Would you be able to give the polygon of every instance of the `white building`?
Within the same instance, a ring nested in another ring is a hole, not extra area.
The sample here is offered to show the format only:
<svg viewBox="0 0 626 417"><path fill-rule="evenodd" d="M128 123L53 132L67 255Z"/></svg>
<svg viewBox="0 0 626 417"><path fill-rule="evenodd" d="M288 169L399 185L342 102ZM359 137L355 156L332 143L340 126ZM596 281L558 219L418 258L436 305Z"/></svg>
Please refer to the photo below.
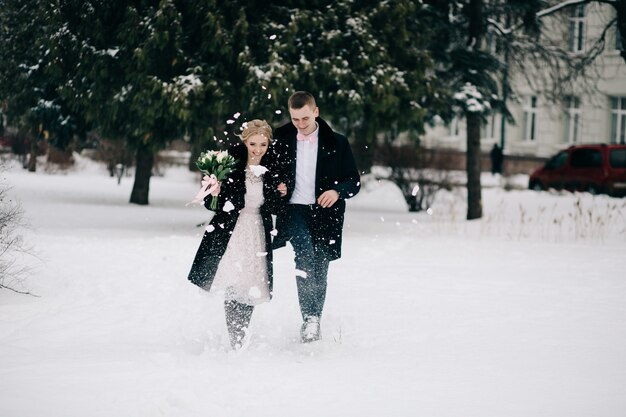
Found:
<svg viewBox="0 0 626 417"><path fill-rule="evenodd" d="M603 52L596 61L590 73L596 74L593 81L598 90L591 94L573 91L562 106L551 103L530 89L517 76L516 91L522 100L507 103L517 124L507 124L505 130L504 155L516 157L545 158L572 144L581 143L626 143L626 63L619 53L620 38L615 24L606 34L606 44ZM563 40L571 53L583 53L600 37L608 22L615 18L616 12L612 6L595 2L562 11L543 24L561 28ZM464 120L455 120L449 125L430 129L423 139L424 146L432 148L443 148L465 151L466 139ZM481 149L487 153L495 143L501 144L500 115L488 115L489 121L482 130Z"/></svg>

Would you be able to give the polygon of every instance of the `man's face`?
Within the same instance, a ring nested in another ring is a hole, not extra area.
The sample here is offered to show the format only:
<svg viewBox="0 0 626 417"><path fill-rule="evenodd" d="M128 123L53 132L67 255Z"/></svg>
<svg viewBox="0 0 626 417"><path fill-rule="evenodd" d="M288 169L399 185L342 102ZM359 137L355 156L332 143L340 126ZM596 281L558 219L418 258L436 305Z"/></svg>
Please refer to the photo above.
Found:
<svg viewBox="0 0 626 417"><path fill-rule="evenodd" d="M306 135L310 134L314 132L316 128L315 118L319 116L319 111L318 107L313 107L306 105L299 109L289 108L291 120L295 127L297 128L298 132Z"/></svg>

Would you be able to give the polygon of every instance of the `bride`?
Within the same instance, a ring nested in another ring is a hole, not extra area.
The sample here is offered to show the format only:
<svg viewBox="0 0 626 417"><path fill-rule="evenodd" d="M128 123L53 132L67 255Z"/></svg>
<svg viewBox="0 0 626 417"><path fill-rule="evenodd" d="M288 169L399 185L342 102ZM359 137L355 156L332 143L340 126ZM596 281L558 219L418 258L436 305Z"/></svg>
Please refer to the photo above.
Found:
<svg viewBox="0 0 626 417"><path fill-rule="evenodd" d="M229 149L229 154L238 160L230 177L218 186L218 207L204 235L187 278L194 284L213 293L220 293L224 295L225 316L231 345L235 350L242 346L255 305L269 301L272 295L273 276L271 243L272 215L279 203L280 195L271 177L262 163L272 141L272 129L266 121L256 119L247 123L241 135L241 142ZM205 200L205 207L209 207L210 195Z"/></svg>

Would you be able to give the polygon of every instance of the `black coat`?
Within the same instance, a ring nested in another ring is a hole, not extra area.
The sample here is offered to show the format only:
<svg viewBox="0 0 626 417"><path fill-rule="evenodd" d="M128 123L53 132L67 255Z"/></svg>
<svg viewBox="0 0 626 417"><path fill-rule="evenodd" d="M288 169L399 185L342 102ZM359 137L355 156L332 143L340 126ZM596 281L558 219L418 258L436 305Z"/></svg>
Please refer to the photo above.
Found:
<svg viewBox="0 0 626 417"><path fill-rule="evenodd" d="M323 208L316 204L314 208L312 234L315 246L324 251L329 260L334 260L341 257L342 233L345 209L345 200L352 197L360 191L360 178L350 146L346 137L333 131L323 119L317 118L319 129L315 185L315 195L316 199L324 192L330 189L336 190L339 194L339 199L331 208ZM283 182L287 185L288 193L283 202L288 202L295 187L297 146L297 130L292 123L288 123L275 130L272 159L272 164L278 172L279 182ZM284 207L277 215L276 226L278 234L274 240L274 248L283 247L290 238L287 229Z"/></svg>
<svg viewBox="0 0 626 417"><path fill-rule="evenodd" d="M197 252L188 276L189 281L209 291L218 268L220 261L226 250L230 237L238 219L240 210L245 206L245 168L247 160L247 148L242 143L236 145L229 149L229 153L237 159L236 169L222 182L218 202L218 207L210 223L213 228L212 232L205 232ZM273 227L271 213L276 212L280 197L276 190L277 184L269 171L263 175L263 193L265 201L260 209L264 230L267 256L266 255L270 295L273 288L273 276L271 242L270 232ZM223 210L224 205L228 200L233 204L234 209L227 212ZM205 200L205 207L209 208L211 196L209 195ZM264 166L265 157L260 163Z"/></svg>

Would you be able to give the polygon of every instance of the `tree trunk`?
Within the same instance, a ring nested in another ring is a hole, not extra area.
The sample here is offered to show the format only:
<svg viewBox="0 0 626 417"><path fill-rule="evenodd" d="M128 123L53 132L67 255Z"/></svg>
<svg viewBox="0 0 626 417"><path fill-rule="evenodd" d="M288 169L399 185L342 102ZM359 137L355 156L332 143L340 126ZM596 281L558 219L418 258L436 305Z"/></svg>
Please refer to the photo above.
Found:
<svg viewBox="0 0 626 417"><path fill-rule="evenodd" d="M190 146L190 158L188 162L188 167L189 171L195 172L199 170L198 169L196 165L196 161L198 157L203 150L200 143L198 143L198 140L192 140Z"/></svg>
<svg viewBox="0 0 626 417"><path fill-rule="evenodd" d="M467 213L467 220L482 218L481 181L480 183L481 167L480 136L481 120L480 113L466 111L467 135L466 169L467 177L467 189L468 193L467 200L468 204ZM481 48L482 37L484 33L483 16L483 0L470 0L468 12L469 20L468 37L467 46L478 52Z"/></svg>
<svg viewBox="0 0 626 417"><path fill-rule="evenodd" d="M137 149L136 158L136 166L135 179L130 199L130 203L142 205L148 205L149 187L151 173L154 162L154 155L150 147L145 144L141 143Z"/></svg>
<svg viewBox="0 0 626 417"><path fill-rule="evenodd" d="M482 209L481 186L480 178L481 174L481 160L480 137L481 118L478 113L469 112L466 114L467 128L467 147L466 160L467 188L468 194L467 199L468 205L467 216L467 220L477 219L482 217Z"/></svg>
<svg viewBox="0 0 626 417"><path fill-rule="evenodd" d="M508 95L510 87L509 84L509 80L510 46L508 42L504 42L503 46L504 50L501 86L501 97L504 107L507 108ZM500 149L504 152L506 140L506 127L507 121L504 112L501 113L500 134ZM506 11L506 27L510 27L511 17L510 11Z"/></svg>
<svg viewBox="0 0 626 417"><path fill-rule="evenodd" d="M28 162L28 171L31 172L36 172L36 163L38 151L38 143L37 138L31 138L30 143L30 154Z"/></svg>
<svg viewBox="0 0 626 417"><path fill-rule="evenodd" d="M190 158L188 162L188 167L191 172L198 172L198 169L196 165L196 161L201 153L207 150L207 147L216 145L215 143L211 143L207 140L203 134L202 129L198 128L194 128L191 130L190 151ZM213 129L210 129L209 134L211 136L213 136Z"/></svg>
<svg viewBox="0 0 626 417"><path fill-rule="evenodd" d="M405 194L405 200L407 203L409 212L416 212L420 211L420 207L418 206L417 197L415 196L411 193L407 194L409 195Z"/></svg>

